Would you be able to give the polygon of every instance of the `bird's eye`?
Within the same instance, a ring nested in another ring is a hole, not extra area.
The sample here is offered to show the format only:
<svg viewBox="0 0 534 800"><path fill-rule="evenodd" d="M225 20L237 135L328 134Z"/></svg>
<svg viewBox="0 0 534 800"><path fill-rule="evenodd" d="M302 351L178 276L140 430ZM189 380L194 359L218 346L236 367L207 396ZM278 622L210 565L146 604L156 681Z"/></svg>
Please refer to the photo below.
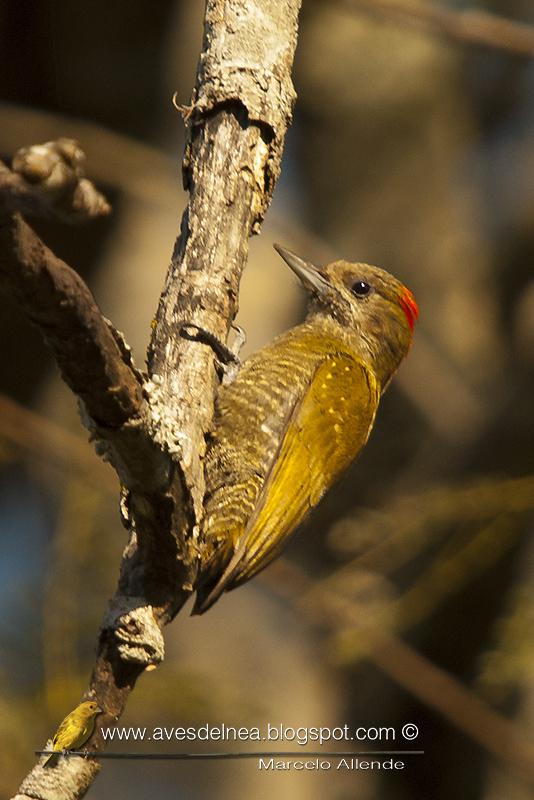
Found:
<svg viewBox="0 0 534 800"><path fill-rule="evenodd" d="M351 287L351 290L354 295L358 297L363 297L367 296L372 293L373 290L371 285L365 281L361 280L357 280Z"/></svg>

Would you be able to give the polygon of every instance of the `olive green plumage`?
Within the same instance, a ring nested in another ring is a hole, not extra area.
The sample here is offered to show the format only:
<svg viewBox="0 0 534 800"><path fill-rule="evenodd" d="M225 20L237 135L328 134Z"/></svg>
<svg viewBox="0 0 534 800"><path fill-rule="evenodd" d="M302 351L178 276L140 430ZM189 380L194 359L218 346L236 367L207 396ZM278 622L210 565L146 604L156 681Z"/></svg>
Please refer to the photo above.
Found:
<svg viewBox="0 0 534 800"><path fill-rule="evenodd" d="M270 563L305 516L363 448L372 428L380 397L408 350L418 309L410 292L390 274L376 267L339 261L319 269L278 246L278 250L312 295L306 322L285 333L245 361L232 384L220 387L206 458L207 487L203 533L206 545L197 590L194 613L203 613L222 593L246 581Z"/></svg>
<svg viewBox="0 0 534 800"><path fill-rule="evenodd" d="M43 764L44 767L53 767L57 762L62 751L79 750L88 740L94 732L96 716L103 711L95 701L84 701L65 717L59 726L53 740L52 749L57 752L50 755Z"/></svg>

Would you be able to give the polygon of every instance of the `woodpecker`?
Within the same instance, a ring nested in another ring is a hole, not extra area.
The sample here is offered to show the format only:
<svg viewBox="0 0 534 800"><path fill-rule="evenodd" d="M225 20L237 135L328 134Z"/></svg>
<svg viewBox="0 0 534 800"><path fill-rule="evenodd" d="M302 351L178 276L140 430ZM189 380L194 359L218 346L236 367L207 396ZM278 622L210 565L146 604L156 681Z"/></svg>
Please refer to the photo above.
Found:
<svg viewBox="0 0 534 800"><path fill-rule="evenodd" d="M306 321L284 333L245 361L231 384L221 386L216 401L214 424L207 441L205 515L202 532L204 545L197 582L194 614L204 613L223 593L249 580L278 556L288 539L310 511L359 454L370 436L381 396L408 351L419 311L412 293L392 275L378 267L338 260L320 269L279 245L274 247L310 294Z"/></svg>

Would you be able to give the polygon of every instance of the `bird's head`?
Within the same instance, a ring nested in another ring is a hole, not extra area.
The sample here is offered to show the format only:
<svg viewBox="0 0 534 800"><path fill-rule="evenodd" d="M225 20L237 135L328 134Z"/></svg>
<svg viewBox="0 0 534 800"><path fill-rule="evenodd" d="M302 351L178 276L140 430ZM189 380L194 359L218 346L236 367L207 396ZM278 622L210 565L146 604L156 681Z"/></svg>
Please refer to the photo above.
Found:
<svg viewBox="0 0 534 800"><path fill-rule="evenodd" d="M99 706L97 702L92 700L90 701L85 701L80 704L77 709L81 717L88 719L99 714L103 712L103 709Z"/></svg>
<svg viewBox="0 0 534 800"><path fill-rule="evenodd" d="M418 306L410 290L385 270L365 264L336 261L320 268L278 245L274 245L277 251L296 274L311 296L309 310L310 315L334 319L351 339L353 335L363 350L371 357L382 380L383 386L387 383L411 344L414 327L419 314Z"/></svg>

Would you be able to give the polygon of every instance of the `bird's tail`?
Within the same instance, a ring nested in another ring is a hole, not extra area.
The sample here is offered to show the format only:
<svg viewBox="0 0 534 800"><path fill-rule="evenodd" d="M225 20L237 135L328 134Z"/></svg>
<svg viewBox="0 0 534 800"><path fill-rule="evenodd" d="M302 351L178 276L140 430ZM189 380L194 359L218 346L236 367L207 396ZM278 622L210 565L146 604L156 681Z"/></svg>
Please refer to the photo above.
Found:
<svg viewBox="0 0 534 800"><path fill-rule="evenodd" d="M53 753L48 756L48 757L43 764L43 768L46 768L53 767L57 764L59 759L60 753Z"/></svg>

